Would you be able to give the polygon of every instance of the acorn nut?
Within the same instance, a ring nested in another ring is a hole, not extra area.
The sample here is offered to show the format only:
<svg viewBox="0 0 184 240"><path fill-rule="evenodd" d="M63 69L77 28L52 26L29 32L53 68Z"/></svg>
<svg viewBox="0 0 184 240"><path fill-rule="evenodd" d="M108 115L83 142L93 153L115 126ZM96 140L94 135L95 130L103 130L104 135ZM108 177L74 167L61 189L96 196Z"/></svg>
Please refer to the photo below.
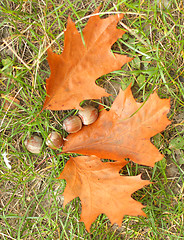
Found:
<svg viewBox="0 0 184 240"><path fill-rule="evenodd" d="M52 131L48 136L46 141L46 145L53 149L57 149L63 146L63 141L64 143L62 135L60 133Z"/></svg>
<svg viewBox="0 0 184 240"><path fill-rule="evenodd" d="M70 116L63 121L63 126L64 130L68 132L69 133L74 133L79 131L82 127L82 122L80 118L78 116L74 115L75 116Z"/></svg>
<svg viewBox="0 0 184 240"><path fill-rule="evenodd" d="M85 110L79 110L78 114L82 121L84 125L89 125L93 123L97 120L98 116L98 109L92 106L84 106L83 109Z"/></svg>
<svg viewBox="0 0 184 240"><path fill-rule="evenodd" d="M35 135L31 136L32 137L26 139L24 143L28 151L30 151L32 153L36 153L36 154L40 153L42 146L42 138L41 138L38 136Z"/></svg>

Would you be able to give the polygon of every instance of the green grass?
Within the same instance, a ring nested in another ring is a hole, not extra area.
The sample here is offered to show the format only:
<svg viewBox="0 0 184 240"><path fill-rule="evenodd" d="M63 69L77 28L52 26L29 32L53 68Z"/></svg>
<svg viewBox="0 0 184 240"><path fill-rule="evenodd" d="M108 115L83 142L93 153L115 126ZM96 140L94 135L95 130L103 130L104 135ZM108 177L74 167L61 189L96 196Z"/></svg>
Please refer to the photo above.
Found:
<svg viewBox="0 0 184 240"><path fill-rule="evenodd" d="M41 109L46 95L45 80L49 76L50 71L46 58L46 48L50 43L56 53L61 53L63 49L64 31L69 14L76 22L79 30L85 26L87 19L80 19L91 14L100 3L100 1L61 1L34 1L1 0L0 11L0 70L1 74L0 83L0 94L16 96L21 102L16 109L5 111L3 107L6 99L1 98L0 117L0 239L124 239L184 239L183 209L184 169L182 161L184 154L183 124L184 110L184 74L183 69L184 49L184 11L181 1L173 0L170 9L161 9L152 1L103 1L102 12L114 12L119 11L126 12L121 28L128 26L131 32L127 33L113 45L112 51L123 54L128 54L134 57L133 61L119 70L101 77L97 82L111 92L113 97L105 98L103 104L111 104L120 86L124 89L132 82L132 88L134 96L138 101L146 100L149 95L156 89L161 98L171 98L171 110L169 116L172 123L164 132L155 136L152 140L157 147L166 157L152 168L130 164L124 169L123 174L132 175L143 173L143 179L149 179L155 183L140 190L133 194L134 198L144 204L147 218L126 216L123 220L121 228L111 224L106 215L100 215L92 225L90 234L85 229L84 224L79 222L81 209L80 200L75 198L64 210L62 206L63 200L62 193L65 187L65 182L57 179L69 158L69 154L55 155L62 150L55 151L46 147L45 142L49 132L56 129L66 136L62 128L62 120L72 113L68 111L53 111L45 110L33 121ZM43 138L43 146L40 154L34 155L27 151L23 143L27 136L35 133ZM5 151L12 167L11 171L7 168L3 160L3 152ZM49 156L55 156L46 161ZM36 168L44 160L43 164Z"/></svg>

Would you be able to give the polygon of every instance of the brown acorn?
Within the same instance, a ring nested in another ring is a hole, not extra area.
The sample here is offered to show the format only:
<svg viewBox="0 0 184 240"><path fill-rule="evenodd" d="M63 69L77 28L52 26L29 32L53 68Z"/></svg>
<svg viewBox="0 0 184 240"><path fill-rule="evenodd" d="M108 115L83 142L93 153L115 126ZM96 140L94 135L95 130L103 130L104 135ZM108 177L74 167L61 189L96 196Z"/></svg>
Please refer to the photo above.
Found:
<svg viewBox="0 0 184 240"><path fill-rule="evenodd" d="M98 116L98 109L92 106L84 106L83 109L85 110L79 110L78 114L82 121L84 125L89 125L93 123L97 120Z"/></svg>
<svg viewBox="0 0 184 240"><path fill-rule="evenodd" d="M79 131L82 127L82 122L80 118L81 117L79 117L75 115L74 116L70 116L63 121L63 126L64 130L68 132L69 133L74 133Z"/></svg>
<svg viewBox="0 0 184 240"><path fill-rule="evenodd" d="M32 153L36 153L36 154L40 153L42 146L42 142L43 142L42 138L38 137L40 136L32 135L31 137L26 139L24 143L28 151L30 151Z"/></svg>
<svg viewBox="0 0 184 240"><path fill-rule="evenodd" d="M62 135L60 133L52 131L48 136L46 141L46 145L53 149L57 149L63 146L63 142L64 143Z"/></svg>

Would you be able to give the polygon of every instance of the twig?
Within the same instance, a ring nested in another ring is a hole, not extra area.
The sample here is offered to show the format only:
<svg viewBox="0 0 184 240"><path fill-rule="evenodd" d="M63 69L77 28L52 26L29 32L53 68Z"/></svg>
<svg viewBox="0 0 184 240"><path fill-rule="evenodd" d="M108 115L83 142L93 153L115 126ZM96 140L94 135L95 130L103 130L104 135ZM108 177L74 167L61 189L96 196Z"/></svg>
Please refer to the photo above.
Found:
<svg viewBox="0 0 184 240"><path fill-rule="evenodd" d="M91 14L80 19L76 21L75 20L75 24L81 21L89 18L93 16L95 16L107 14L125 14L136 15L143 16L143 14L129 12L123 13L125 12L98 12L100 13ZM56 37L57 38L53 40L40 55L36 62L34 63L33 64L31 68L32 68L36 65L39 60L45 53L56 41L57 40L64 34L64 31L63 31ZM125 28L131 32L131 34L136 36L139 40L143 42L143 41L140 37L135 34L135 32L129 28L124 24L124 28ZM146 45L148 44L144 42L145 46Z"/></svg>
<svg viewBox="0 0 184 240"><path fill-rule="evenodd" d="M142 14L130 12L98 12L100 13L91 14L80 19L75 22L75 24L78 23L78 22L89 18L95 16L109 14L109 15L112 14L124 14L128 15L126 14L143 16L146 14Z"/></svg>

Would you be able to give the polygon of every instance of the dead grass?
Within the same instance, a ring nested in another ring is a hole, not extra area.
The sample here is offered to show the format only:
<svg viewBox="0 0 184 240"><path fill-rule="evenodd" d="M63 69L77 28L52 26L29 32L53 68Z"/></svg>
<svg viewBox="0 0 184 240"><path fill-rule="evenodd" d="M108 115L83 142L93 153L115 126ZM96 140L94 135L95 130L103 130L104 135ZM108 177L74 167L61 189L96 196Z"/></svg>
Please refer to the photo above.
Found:
<svg viewBox="0 0 184 240"><path fill-rule="evenodd" d="M79 31L86 24L88 15L92 13L101 3L100 1L47 1L1 1L0 18L0 64L1 69L0 88L0 94L16 96L20 101L20 105L16 109L7 111L3 109L4 99L1 99L0 118L0 155L1 159L0 174L0 239L7 239L140 239L184 239L183 207L184 165L179 163L179 158L183 156L183 150L169 149L170 140L179 135L183 137L184 96L183 51L183 27L184 23L182 1L173 1L171 9L160 9L151 1L127 1L103 1L102 13L108 11L112 12L117 11L128 12L123 21L123 27L127 27L130 32L113 46L114 51L129 53L135 57L135 63L125 66L119 71L104 76L98 80L114 97L104 99L104 104L110 105L117 94L120 87L124 88L133 81L133 92L138 101L145 100L148 94L156 88L160 97L171 97L172 106L170 114L172 125L163 133L153 138L153 142L165 155L165 159L157 164L154 168L145 168L132 164L127 167L126 174L135 175L146 171L146 177L157 183L136 193L134 197L146 205L145 211L149 218L135 217L125 217L121 229L111 225L106 216L100 215L92 226L90 234L86 232L83 224L79 222L81 208L79 199L74 200L66 209L62 208L63 199L62 194L65 186L64 182L55 179L62 170L68 158L68 154L57 157L55 152L43 145L42 152L38 155L29 154L23 143L27 135L35 133L41 136L45 142L47 136L51 129L58 129L65 137L66 135L62 128L62 121L70 112L45 111L32 122L28 123L40 112L45 96L45 79L49 76L50 72L46 57L46 51L49 46L57 53L61 53L63 49L64 31L69 14L76 21ZM11 171L7 169L2 156L5 151L12 167ZM56 156L46 161L37 169L36 168L42 161L52 155ZM142 83L139 78L143 74L146 80ZM10 60L3 66L3 60Z"/></svg>

